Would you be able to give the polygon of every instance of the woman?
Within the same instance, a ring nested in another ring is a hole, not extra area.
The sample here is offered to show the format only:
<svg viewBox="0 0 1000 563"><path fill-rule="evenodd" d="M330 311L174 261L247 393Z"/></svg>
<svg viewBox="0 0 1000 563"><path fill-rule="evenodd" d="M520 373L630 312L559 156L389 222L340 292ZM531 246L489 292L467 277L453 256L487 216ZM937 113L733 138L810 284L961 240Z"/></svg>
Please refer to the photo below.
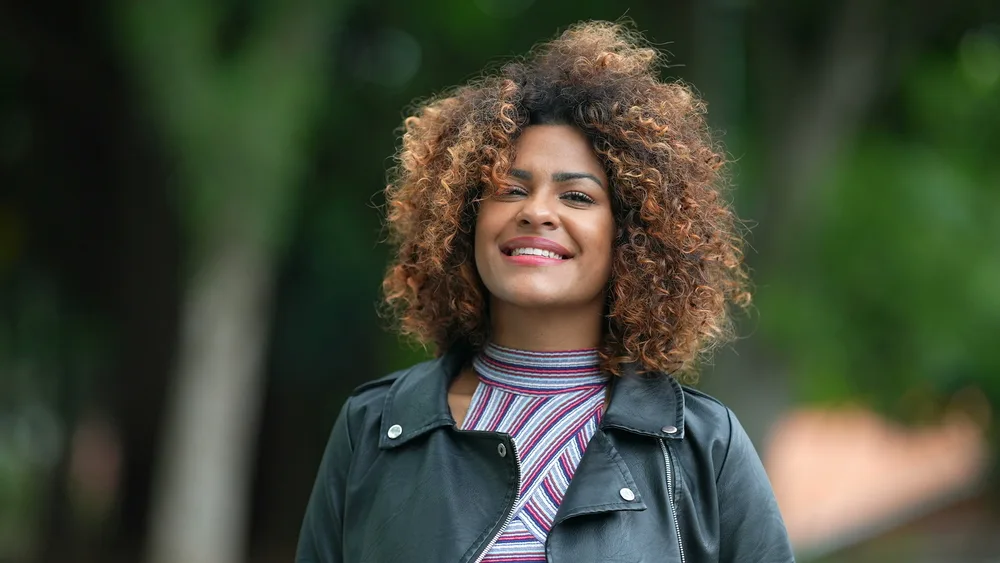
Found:
<svg viewBox="0 0 1000 563"><path fill-rule="evenodd" d="M384 280L385 299L405 334L435 346L439 357L357 388L335 422L304 521L296 560L301 563L363 562L549 562L661 561L784 562L793 560L783 523L758 456L733 414L718 401L677 383L692 378L696 357L729 333L728 305L748 303L736 218L720 194L722 155L707 135L702 104L685 86L657 81L657 53L619 25L586 22L495 73L427 103L407 119L394 177L386 192L389 228L398 253Z"/></svg>

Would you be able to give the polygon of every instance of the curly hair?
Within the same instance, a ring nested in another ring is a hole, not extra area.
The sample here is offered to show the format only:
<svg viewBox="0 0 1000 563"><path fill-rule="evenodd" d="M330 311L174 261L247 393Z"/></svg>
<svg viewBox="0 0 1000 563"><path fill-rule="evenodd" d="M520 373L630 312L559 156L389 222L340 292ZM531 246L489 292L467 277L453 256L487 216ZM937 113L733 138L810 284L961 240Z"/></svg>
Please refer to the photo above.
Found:
<svg viewBox="0 0 1000 563"><path fill-rule="evenodd" d="M514 144L525 126L546 123L570 124L585 132L609 179L616 230L607 300L606 330L601 352L603 368L620 376L624 364L634 364L639 372L668 372L690 381L696 377L695 363L703 353L732 336L731 304L747 307L750 301L738 219L723 196L725 154L713 141L704 118L705 104L686 85L657 80L662 56L639 35L619 23L587 22L574 25L553 40L536 46L528 55L454 90L422 103L405 119L402 139L386 190L388 240L396 250L383 281L385 311L399 322L399 332L443 352L456 345L481 346L489 336L488 293L475 268L473 236L479 201L490 195L509 171L514 158Z"/></svg>

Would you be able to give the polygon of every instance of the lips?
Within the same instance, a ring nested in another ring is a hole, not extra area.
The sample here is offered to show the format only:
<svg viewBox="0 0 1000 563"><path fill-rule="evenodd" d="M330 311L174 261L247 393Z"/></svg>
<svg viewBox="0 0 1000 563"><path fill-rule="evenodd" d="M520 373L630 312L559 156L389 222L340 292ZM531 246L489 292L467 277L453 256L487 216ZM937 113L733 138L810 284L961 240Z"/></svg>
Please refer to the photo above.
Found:
<svg viewBox="0 0 1000 563"><path fill-rule="evenodd" d="M515 249L522 248L534 248L551 252L559 255L566 259L572 258L573 254L567 249L561 245L551 240L540 237L517 237L507 241L500 245L500 250L506 255L510 256Z"/></svg>

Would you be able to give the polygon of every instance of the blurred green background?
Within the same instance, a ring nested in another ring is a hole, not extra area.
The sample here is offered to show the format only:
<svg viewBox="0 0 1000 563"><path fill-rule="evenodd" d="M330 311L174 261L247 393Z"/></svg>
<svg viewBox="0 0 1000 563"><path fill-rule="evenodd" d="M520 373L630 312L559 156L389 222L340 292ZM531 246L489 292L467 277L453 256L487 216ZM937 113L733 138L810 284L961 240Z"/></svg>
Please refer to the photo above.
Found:
<svg viewBox="0 0 1000 563"><path fill-rule="evenodd" d="M1000 385L1000 4L983 0L799 2L784 0L430 0L285 0L113 0L77 3L6 3L0 7L0 561L185 562L291 561L303 509L330 426L347 393L358 384L426 357L426 351L399 342L375 312L386 254L380 223L381 194L403 117L412 103L473 77L581 19L628 19L670 57L663 77L687 80L709 101L709 118L732 156L736 206L750 229L747 257L756 287L755 309L741 323L741 339L703 369L703 387L736 410L770 466L771 431L785 414L803 409L873 409L901 436L933 427L959 411L981 431L985 468L958 478L944 494L922 497L874 520L859 512L855 529L795 541L803 561L1000 561L996 452ZM939 442L927 455L948 458L956 451ZM899 463L899 474L923 464Z"/></svg>

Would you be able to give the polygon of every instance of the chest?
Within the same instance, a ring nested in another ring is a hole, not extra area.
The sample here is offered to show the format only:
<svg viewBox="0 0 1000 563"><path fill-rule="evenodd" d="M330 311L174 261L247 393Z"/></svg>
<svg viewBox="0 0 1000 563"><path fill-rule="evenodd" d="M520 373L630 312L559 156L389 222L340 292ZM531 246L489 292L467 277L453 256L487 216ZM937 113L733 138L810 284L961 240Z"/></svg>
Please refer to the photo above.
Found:
<svg viewBox="0 0 1000 563"><path fill-rule="evenodd" d="M351 470L345 506L344 562L479 561L507 524L518 496L521 469L511 452L514 448L510 435L501 432L463 431L449 427L434 431L421 440L356 461ZM547 562L682 562L701 560L685 556L678 514L679 479L668 479L668 471L676 472L671 455L654 439L616 440L600 429L593 436L568 487L545 542Z"/></svg>

